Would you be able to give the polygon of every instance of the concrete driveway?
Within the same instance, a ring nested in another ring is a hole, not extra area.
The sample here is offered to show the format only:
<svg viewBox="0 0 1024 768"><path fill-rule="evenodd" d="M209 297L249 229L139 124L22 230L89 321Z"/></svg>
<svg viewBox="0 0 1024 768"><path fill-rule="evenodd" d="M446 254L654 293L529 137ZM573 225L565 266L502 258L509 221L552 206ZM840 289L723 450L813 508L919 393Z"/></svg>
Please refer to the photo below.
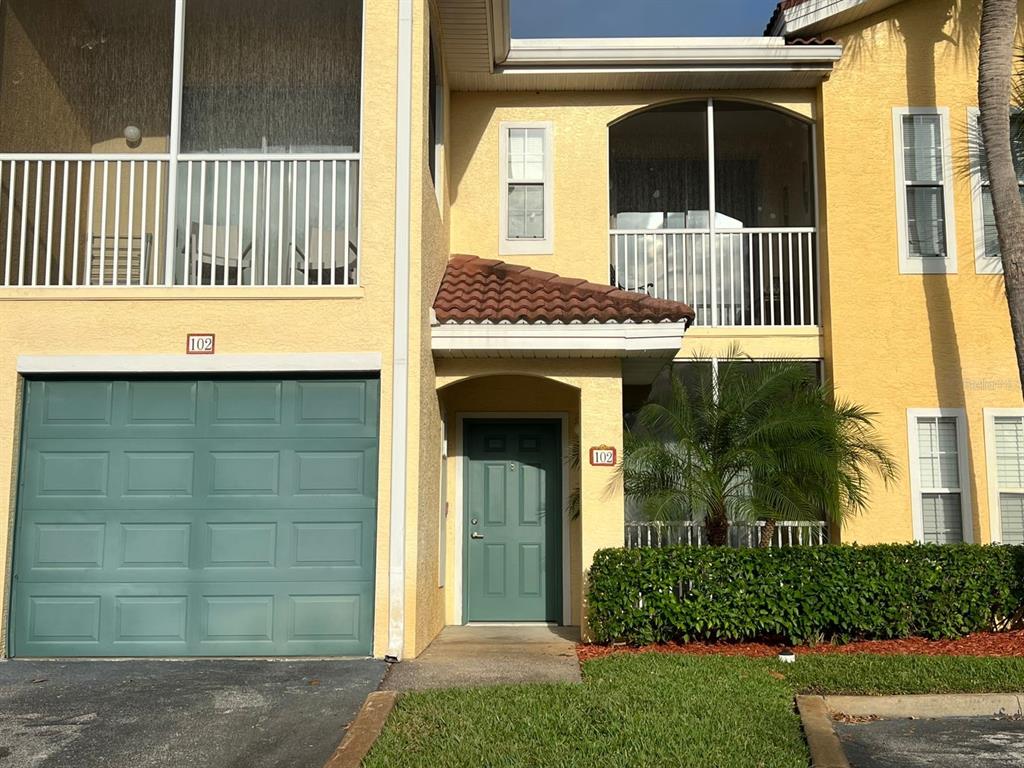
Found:
<svg viewBox="0 0 1024 768"><path fill-rule="evenodd" d="M386 669L383 662L361 659L317 661L188 660L184 661L11 661L0 664L0 768L145 768L160 766L167 768L321 768L333 752L369 692L378 688Z"/></svg>

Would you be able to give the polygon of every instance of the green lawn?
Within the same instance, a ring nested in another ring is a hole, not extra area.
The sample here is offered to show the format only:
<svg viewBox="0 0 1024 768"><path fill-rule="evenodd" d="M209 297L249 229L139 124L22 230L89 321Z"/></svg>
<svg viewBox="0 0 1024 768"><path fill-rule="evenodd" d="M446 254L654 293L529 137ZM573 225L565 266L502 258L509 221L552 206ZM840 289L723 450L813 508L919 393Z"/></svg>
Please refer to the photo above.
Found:
<svg viewBox="0 0 1024 768"><path fill-rule="evenodd" d="M854 694L1018 691L1024 689L1024 659L979 659L944 657L846 655L802 656L791 666L771 660L642 654L613 656L584 664L584 685L537 685L408 694L402 698L365 764L368 768L473 766L506 767L683 766L687 768L807 768L809 756L793 706L794 693L845 693Z"/></svg>

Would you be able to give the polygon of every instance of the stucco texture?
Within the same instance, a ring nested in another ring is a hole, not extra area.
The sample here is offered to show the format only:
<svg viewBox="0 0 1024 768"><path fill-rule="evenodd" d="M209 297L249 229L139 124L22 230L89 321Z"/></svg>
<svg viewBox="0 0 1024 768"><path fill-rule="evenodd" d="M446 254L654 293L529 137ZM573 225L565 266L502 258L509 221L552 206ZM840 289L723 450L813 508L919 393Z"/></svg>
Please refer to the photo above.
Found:
<svg viewBox="0 0 1024 768"><path fill-rule="evenodd" d="M968 108L976 106L979 3L955 3L950 0L907 0L886 12L830 33L844 45L844 56L821 91L821 133L824 158L823 221L827 238L825 331L827 367L839 394L877 412L879 430L903 469L900 478L887 488L876 482L869 511L848 523L842 541L867 543L911 540L913 534L907 417L908 408L962 408L966 411L972 525L975 541L991 541L986 463L983 408L1022 406L1002 277L976 274L969 159ZM927 276L900 274L893 132L893 107L948 107L952 137L957 273Z"/></svg>

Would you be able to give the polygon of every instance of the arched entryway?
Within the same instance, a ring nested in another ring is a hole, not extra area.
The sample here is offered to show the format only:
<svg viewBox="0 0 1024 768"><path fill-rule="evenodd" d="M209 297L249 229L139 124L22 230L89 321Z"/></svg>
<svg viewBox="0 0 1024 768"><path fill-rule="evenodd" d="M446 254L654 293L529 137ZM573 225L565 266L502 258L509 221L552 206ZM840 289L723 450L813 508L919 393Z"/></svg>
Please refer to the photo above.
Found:
<svg viewBox="0 0 1024 768"><path fill-rule="evenodd" d="M579 622L580 583L579 510L572 500L578 498L579 478L578 448L580 392L573 386L544 377L509 373L465 377L439 391L445 418L447 441L446 494L448 509L445 532L448 556L447 578L452 588L450 623L497 622L537 622L569 625Z"/></svg>

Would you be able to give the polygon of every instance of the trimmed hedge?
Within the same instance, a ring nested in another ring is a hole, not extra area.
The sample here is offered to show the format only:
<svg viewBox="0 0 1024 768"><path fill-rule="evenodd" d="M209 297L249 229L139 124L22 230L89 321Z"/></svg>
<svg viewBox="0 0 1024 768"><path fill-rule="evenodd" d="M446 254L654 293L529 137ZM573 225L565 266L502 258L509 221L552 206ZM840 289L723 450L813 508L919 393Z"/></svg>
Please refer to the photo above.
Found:
<svg viewBox="0 0 1024 768"><path fill-rule="evenodd" d="M607 549L597 552L589 575L588 620L597 642L622 641L638 645L675 640L787 641L793 644L907 637L954 638L971 632L993 630L1010 618L1018 617L1024 607L1024 546L960 545L911 545L797 547L776 549L747 549L674 547L659 549Z"/></svg>

